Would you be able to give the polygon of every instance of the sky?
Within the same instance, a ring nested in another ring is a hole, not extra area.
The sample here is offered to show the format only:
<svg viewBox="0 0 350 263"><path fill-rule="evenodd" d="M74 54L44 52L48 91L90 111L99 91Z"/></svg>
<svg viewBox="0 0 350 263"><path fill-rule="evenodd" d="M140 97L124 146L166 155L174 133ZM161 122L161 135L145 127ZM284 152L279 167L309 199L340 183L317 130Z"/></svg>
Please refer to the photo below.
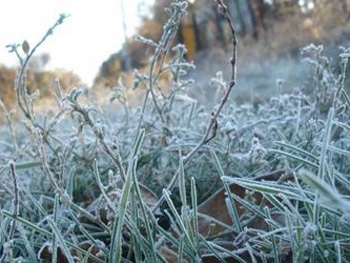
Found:
<svg viewBox="0 0 350 263"><path fill-rule="evenodd" d="M155 0L29 0L2 1L0 11L0 63L9 66L14 66L18 65L18 61L13 52L9 53L5 45L16 43L21 43L26 39L32 47L42 38L47 31L56 21L61 13L70 15L63 24L56 28L52 36L50 36L38 50L36 54L45 53L50 53L50 61L46 69L64 68L73 72L80 76L83 82L88 85L92 84L94 78L98 72L100 66L112 53L116 53L121 47L124 40L121 7L121 1L124 1L124 7L127 24L127 32L128 36L132 36L140 21L138 15L138 4L144 2L148 5L153 3Z"/></svg>

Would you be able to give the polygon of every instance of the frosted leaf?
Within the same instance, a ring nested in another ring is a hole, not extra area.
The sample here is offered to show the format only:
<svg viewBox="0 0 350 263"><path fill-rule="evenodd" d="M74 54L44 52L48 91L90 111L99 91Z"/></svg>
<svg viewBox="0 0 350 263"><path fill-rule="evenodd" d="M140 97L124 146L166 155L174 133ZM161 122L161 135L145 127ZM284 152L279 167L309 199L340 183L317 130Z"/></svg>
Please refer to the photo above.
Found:
<svg viewBox="0 0 350 263"><path fill-rule="evenodd" d="M227 121L222 129L224 132L231 131L235 129L236 128L234 124L230 121Z"/></svg>
<svg viewBox="0 0 350 263"><path fill-rule="evenodd" d="M152 40L153 39L146 38L139 34L136 34L134 38L137 41L148 45L151 46L157 47L159 45Z"/></svg>
<svg viewBox="0 0 350 263"><path fill-rule="evenodd" d="M321 45L316 46L316 45L312 43L306 46L301 49L301 54L312 52L322 52L323 48L323 46Z"/></svg>
<svg viewBox="0 0 350 263"><path fill-rule="evenodd" d="M306 240L314 240L316 236L317 231L317 227L314 223L310 222L307 222L303 230L303 235Z"/></svg>
<svg viewBox="0 0 350 263"><path fill-rule="evenodd" d="M24 40L22 44L22 49L25 54L28 55L30 50L30 46L28 42L25 40Z"/></svg>

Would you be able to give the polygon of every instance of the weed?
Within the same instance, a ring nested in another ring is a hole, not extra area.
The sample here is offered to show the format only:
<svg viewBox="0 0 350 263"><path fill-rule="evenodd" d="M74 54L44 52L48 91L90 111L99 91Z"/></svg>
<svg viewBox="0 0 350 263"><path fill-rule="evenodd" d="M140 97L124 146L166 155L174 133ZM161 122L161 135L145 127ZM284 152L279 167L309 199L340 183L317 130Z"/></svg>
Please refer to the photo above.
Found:
<svg viewBox="0 0 350 263"><path fill-rule="evenodd" d="M66 17L62 15L44 37L31 51L29 43L23 43L24 58L18 48L22 45L11 45L11 50L19 57L21 68L16 84L17 100L23 116L19 122L14 122L2 103L8 125L2 128L0 146L0 230L1 262L199 262L207 260L245 262L305 262L349 262L349 207L349 125L350 99L345 87L349 48L341 48L341 71L339 75L330 68L327 58L322 55L322 47L311 45L303 50L309 54L308 61L313 72L312 79L314 94L307 96L299 88L288 94L275 96L256 105L246 104L238 106L227 101L236 83L236 40L234 26L223 2L218 0L218 4L232 31L233 47L231 63L232 75L227 84L220 73L212 80L218 88L217 104L210 113L195 100L187 96L187 90L195 82L187 78L187 74L194 66L183 58L187 49L182 45L173 46L172 42L182 17L186 15L187 1L174 1L167 10L169 17L159 42L138 38L155 49L147 73L134 72L134 88L145 87L145 96L141 107L130 107L123 84L111 95L123 106L121 111L103 109L97 106L86 89L77 86L64 95L56 81L57 112L51 117L34 111L35 96L27 92L25 77L28 62L35 51ZM210 218L210 212L217 205L228 218ZM206 207L210 200L220 200L212 207ZM211 195L222 186L217 195Z"/></svg>

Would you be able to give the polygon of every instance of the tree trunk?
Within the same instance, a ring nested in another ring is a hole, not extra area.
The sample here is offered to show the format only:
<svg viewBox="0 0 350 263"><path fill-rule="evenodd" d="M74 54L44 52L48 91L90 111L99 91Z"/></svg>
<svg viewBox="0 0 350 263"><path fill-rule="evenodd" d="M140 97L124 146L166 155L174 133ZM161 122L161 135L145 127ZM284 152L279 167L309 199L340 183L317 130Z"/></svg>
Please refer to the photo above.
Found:
<svg viewBox="0 0 350 263"><path fill-rule="evenodd" d="M215 21L217 29L218 34L217 35L217 39L221 44L223 47L224 49L226 46L226 41L225 34L224 30L222 26L222 15L218 13L218 10L216 5L213 5L212 7L215 15Z"/></svg>
<svg viewBox="0 0 350 263"><path fill-rule="evenodd" d="M196 44L196 51L199 51L203 49L202 41L199 27L197 22L195 10L193 7L192 16L192 20L193 28L195 36Z"/></svg>
<svg viewBox="0 0 350 263"><path fill-rule="evenodd" d="M236 10L235 15L232 16L236 18L240 26L240 31L241 35L245 35L247 30L247 26L244 19L243 14L242 8L241 5L241 1L239 0L233 0L231 1L227 1L225 2L230 2L226 4L229 5L230 5L229 3L233 3L234 7L235 12ZM232 11L232 8L231 9Z"/></svg>
<svg viewBox="0 0 350 263"><path fill-rule="evenodd" d="M342 0L342 4L346 19L348 22L350 19L350 0Z"/></svg>
<svg viewBox="0 0 350 263"><path fill-rule="evenodd" d="M125 17L125 13L124 4L123 0L121 0L120 4L121 4L120 8L121 8L122 20L124 39L125 43L123 44L125 45L123 49L122 49L124 64L124 71L128 71L130 70L132 66L131 63L131 59L129 50L129 46L127 36L126 15Z"/></svg>
<svg viewBox="0 0 350 263"><path fill-rule="evenodd" d="M252 4L251 0L247 0L247 4L252 24L253 36L254 39L258 40L259 36L259 32L257 22L256 14L254 10L254 8Z"/></svg>
<svg viewBox="0 0 350 263"><path fill-rule="evenodd" d="M260 26L263 30L265 34L267 31L267 27L265 22L266 8L264 1L265 0L256 0L256 17L258 26Z"/></svg>

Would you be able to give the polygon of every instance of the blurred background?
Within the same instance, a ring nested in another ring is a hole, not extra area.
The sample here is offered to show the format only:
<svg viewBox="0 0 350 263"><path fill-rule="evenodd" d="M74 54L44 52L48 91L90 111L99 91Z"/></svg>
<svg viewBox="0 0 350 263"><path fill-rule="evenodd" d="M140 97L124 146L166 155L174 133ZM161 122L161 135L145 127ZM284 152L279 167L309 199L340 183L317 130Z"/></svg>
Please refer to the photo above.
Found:
<svg viewBox="0 0 350 263"><path fill-rule="evenodd" d="M8 108L13 108L15 103L14 83L18 68L15 55L6 53L5 45L27 40L33 46L53 23L61 11L71 15L63 25L59 27L31 61L27 76L27 84L30 91L40 90L40 100L51 100L55 79L59 79L63 91L67 91L78 85L84 85L94 92L101 103L106 102L106 95L120 85L120 79L126 88L128 98L137 105L138 99L137 92L132 89L132 73L134 68L144 72L155 48L136 41L134 35L139 34L155 41L159 39L167 16L163 9L170 6L172 0L147 0L129 1L117 0L89 1L62 1L58 4L44 4L39 8L33 0L28 7L21 6L25 1L16 0L12 7L2 8L2 35L12 38L6 38L7 43L0 42L0 97ZM307 66L302 60L300 49L311 43L324 45L325 54L331 57L332 66L337 70L339 45L349 47L350 25L350 0L226 0L229 11L234 20L238 35L238 71L237 88L235 98L238 102L253 101L266 98L277 91L286 92L304 85ZM188 74L196 81L189 94L205 105L211 106L214 90L210 84L210 80L218 71L222 71L224 77L228 82L230 74L231 37L229 29L219 12L213 0L189 0L188 16L184 19L179 27L178 36L173 43L184 43L188 50L187 59L194 62L197 68Z"/></svg>

